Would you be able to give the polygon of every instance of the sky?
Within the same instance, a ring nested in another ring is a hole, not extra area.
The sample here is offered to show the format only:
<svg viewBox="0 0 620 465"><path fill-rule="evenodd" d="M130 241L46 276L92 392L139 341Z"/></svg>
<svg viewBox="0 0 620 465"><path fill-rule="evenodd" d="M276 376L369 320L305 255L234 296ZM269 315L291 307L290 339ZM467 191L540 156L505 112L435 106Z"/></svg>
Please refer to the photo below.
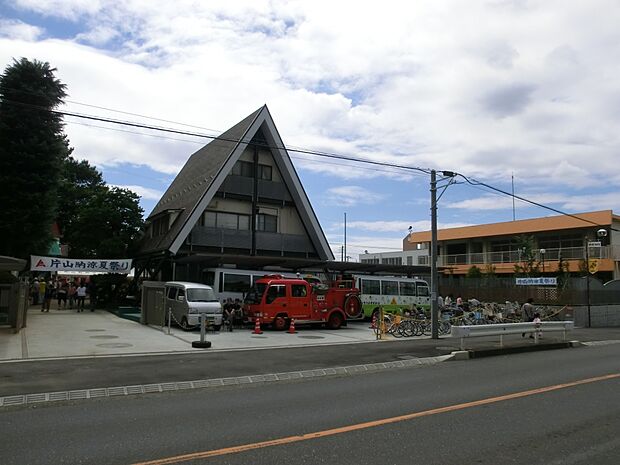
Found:
<svg viewBox="0 0 620 465"><path fill-rule="evenodd" d="M409 167L451 171L511 192L553 208L572 213L608 209L620 212L620 170L611 169L620 161L620 1L612 0L363 1L190 0L0 0L0 65L2 69L21 57L49 62L69 92L63 110L217 136L266 103L286 146ZM402 241L409 231L430 230L430 177L426 172L319 158L293 152L289 153L336 257L341 258L346 214L347 255L357 261L359 253L402 250ZM65 130L77 159L86 159L103 173L107 184L126 187L140 195L147 216L190 155L209 141L205 138L169 134L67 117ZM459 178L440 195L437 220L441 228L547 216L553 212L516 200L493 192Z"/></svg>

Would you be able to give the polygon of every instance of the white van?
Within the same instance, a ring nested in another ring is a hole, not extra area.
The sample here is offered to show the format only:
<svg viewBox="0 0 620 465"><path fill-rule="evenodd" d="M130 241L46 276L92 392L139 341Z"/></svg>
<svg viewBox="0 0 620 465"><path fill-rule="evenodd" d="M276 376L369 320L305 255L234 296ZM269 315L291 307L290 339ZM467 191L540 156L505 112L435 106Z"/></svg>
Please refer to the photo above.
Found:
<svg viewBox="0 0 620 465"><path fill-rule="evenodd" d="M188 329L193 326L200 324L200 314L205 312L207 320L207 324L211 326L217 331L221 328L222 322L222 307L211 287L203 284L187 282L179 282L174 281L165 283L165 306L166 316L170 310L174 321L184 329Z"/></svg>

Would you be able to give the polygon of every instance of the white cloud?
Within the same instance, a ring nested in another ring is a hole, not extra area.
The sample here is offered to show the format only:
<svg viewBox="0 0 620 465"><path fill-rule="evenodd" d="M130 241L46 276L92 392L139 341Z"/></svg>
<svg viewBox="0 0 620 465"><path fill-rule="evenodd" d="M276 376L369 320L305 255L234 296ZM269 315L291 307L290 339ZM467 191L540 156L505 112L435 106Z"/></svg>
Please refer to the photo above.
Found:
<svg viewBox="0 0 620 465"><path fill-rule="evenodd" d="M87 32L78 34L76 37L77 41L83 42L97 46L103 46L111 40L119 36L119 32L113 28L102 26L104 27L97 27Z"/></svg>
<svg viewBox="0 0 620 465"><path fill-rule="evenodd" d="M137 185L111 185L111 187L116 187L131 190L143 199L154 200L158 200L163 196L163 192L153 189Z"/></svg>
<svg viewBox="0 0 620 465"><path fill-rule="evenodd" d="M66 19L77 20L80 15L91 15L95 14L99 11L102 2L98 0L14 0L13 7L30 11L46 16L58 17Z"/></svg>
<svg viewBox="0 0 620 465"><path fill-rule="evenodd" d="M326 204L340 206L352 206L362 204L375 204L386 198L386 195L374 192L366 188L359 186L341 186L339 187L331 188L327 190L323 198L323 202Z"/></svg>
<svg viewBox="0 0 620 465"><path fill-rule="evenodd" d="M68 87L69 99L187 123L222 131L267 102L286 144L402 165L454 170L495 183L515 175L521 191L543 185L548 192L574 190L599 189L614 192L620 184L620 176L610 173L620 151L620 84L618 80L620 57L620 7L615 0L524 2L475 2L395 1L383 9L370 2L359 2L353 10L347 3L256 0L195 2L191 1L17 0L13 8L72 21L79 30L72 38L39 40L42 28L14 20L21 30L0 41L0 62L9 64L12 57L24 56L50 62ZM198 145L79 126L71 122L66 130L77 155L104 167L124 163L143 164L163 173L176 173ZM344 178L351 186L379 177L416 182L418 174L379 167L371 168L318 158L295 163L333 181ZM478 209L512 208L510 200L480 198L450 205L468 212ZM343 206L378 200L348 195ZM612 194L601 193L601 209L615 205ZM110 116L114 114L68 104L69 109ZM561 205L586 205L583 201ZM140 119L116 114L116 118Z"/></svg>
<svg viewBox="0 0 620 465"><path fill-rule="evenodd" d="M34 41L42 35L44 31L39 27L30 25L18 20L0 19L0 37L5 37L11 39L17 40Z"/></svg>
<svg viewBox="0 0 620 465"><path fill-rule="evenodd" d="M524 194L517 194L531 201L563 211L570 212L583 212L595 210L603 210L607 209L620 210L620 192L615 192L581 195L574 195L555 192L528 192ZM473 211L512 210L512 198L508 196L485 195L477 198L443 204L445 208ZM515 202L515 208L519 209L532 206L530 204L517 199ZM541 210L541 216L558 213L548 210L546 214Z"/></svg>

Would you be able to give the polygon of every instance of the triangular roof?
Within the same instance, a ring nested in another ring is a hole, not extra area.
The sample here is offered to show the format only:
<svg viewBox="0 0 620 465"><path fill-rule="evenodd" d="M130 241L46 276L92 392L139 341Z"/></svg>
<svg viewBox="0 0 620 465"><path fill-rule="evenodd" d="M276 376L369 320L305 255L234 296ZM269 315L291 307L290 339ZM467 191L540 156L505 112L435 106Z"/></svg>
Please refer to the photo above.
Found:
<svg viewBox="0 0 620 465"><path fill-rule="evenodd" d="M178 216L165 235L144 239L140 246L141 253L164 251L176 254L186 238L226 178L241 155L260 129L272 153L273 158L291 195L312 242L320 258L325 260L334 259L333 254L295 169L281 139L266 105L264 105L192 155L162 197L147 219L152 220L164 212L177 212Z"/></svg>

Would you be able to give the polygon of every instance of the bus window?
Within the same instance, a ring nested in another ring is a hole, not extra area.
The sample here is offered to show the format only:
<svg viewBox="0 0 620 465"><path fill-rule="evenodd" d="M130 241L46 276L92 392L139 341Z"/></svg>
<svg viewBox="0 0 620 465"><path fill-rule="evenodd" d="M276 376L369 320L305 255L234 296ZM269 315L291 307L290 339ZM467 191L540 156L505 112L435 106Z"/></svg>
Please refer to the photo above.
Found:
<svg viewBox="0 0 620 465"><path fill-rule="evenodd" d="M421 297L425 297L429 296L429 289L427 284L418 282L417 285L417 296Z"/></svg>
<svg viewBox="0 0 620 465"><path fill-rule="evenodd" d="M206 284L212 287L213 288L215 280L215 273L212 271L207 271L203 270L202 275L202 283Z"/></svg>
<svg viewBox="0 0 620 465"><path fill-rule="evenodd" d="M416 295L415 284L414 282L401 282L399 283L400 289L400 295L403 296L414 296Z"/></svg>
<svg viewBox="0 0 620 465"><path fill-rule="evenodd" d="M246 274L224 273L223 292L235 292L246 293L250 289L251 285L251 276Z"/></svg>
<svg viewBox="0 0 620 465"><path fill-rule="evenodd" d="M395 296L399 295L398 282L399 281L390 281L382 280L381 283L381 294L384 295L391 295Z"/></svg>
<svg viewBox="0 0 620 465"><path fill-rule="evenodd" d="M381 293L380 288L380 281L375 280L361 279L361 293L368 295L378 295Z"/></svg>

